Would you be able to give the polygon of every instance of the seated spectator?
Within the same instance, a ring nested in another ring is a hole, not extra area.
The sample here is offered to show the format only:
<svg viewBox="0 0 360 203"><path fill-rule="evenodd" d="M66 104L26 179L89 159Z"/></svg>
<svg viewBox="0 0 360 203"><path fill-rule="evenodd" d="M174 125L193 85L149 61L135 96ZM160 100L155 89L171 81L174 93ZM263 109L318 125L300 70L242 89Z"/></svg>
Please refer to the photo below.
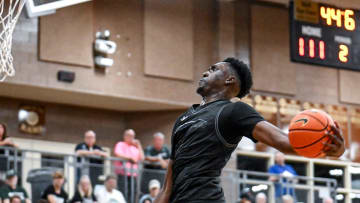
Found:
<svg viewBox="0 0 360 203"><path fill-rule="evenodd" d="M250 202L254 202L254 200L255 202L254 197L250 189L251 188L244 188L241 192L240 198L240 202L245 202L249 201Z"/></svg>
<svg viewBox="0 0 360 203"><path fill-rule="evenodd" d="M263 193L259 193L257 195L256 194L255 203L266 203L267 201L267 196Z"/></svg>
<svg viewBox="0 0 360 203"><path fill-rule="evenodd" d="M332 198L330 197L325 198L323 199L323 203L333 203L334 202Z"/></svg>
<svg viewBox="0 0 360 203"><path fill-rule="evenodd" d="M58 171L53 174L53 184L48 186L42 194L41 198L48 201L50 203L66 203L68 199L68 194L64 191L63 187L64 181L64 177L62 173Z"/></svg>
<svg viewBox="0 0 360 203"><path fill-rule="evenodd" d="M21 200L22 203L30 203L30 198L29 200L28 195L24 188L21 187L17 185L18 181L18 177L15 171L13 170L11 170L7 172L6 177L6 185L1 188L0 191L0 197L3 201L3 203L9 203L11 198L14 196L18 196Z"/></svg>
<svg viewBox="0 0 360 203"><path fill-rule="evenodd" d="M154 179L149 182L149 194L144 195L139 201L139 203L153 203L154 199L156 198L160 191L160 182L158 180Z"/></svg>
<svg viewBox="0 0 360 203"><path fill-rule="evenodd" d="M170 151L167 146L164 145L164 136L165 135L160 132L158 132L153 135L153 145L146 147L145 152L145 160L148 162L145 164L145 168L152 169L166 169L168 165L170 156Z"/></svg>
<svg viewBox="0 0 360 203"><path fill-rule="evenodd" d="M93 192L90 179L89 176L85 175L83 175L80 179L77 190L76 191L73 198L72 197L71 203L84 203L82 202L91 203L96 203L97 201L97 200Z"/></svg>
<svg viewBox="0 0 360 203"><path fill-rule="evenodd" d="M106 157L108 156L106 152L100 146L96 145L96 135L94 131L90 130L85 132L84 137L84 142L77 145L75 149L76 155L81 156L87 157L91 157L93 158L89 158L90 167L88 167L84 168L82 164L78 169L77 172L77 180L78 182L82 174L83 175L87 175L91 178L91 182L95 185L100 183L98 179L99 176L103 174L103 162L102 157ZM88 172L84 173L84 169L89 171ZM78 162L82 161L79 157ZM95 158L98 157L100 158Z"/></svg>
<svg viewBox="0 0 360 203"><path fill-rule="evenodd" d="M128 191L124 194L129 201L131 199L131 195L134 195L136 198L137 179L137 173L132 170L138 170L138 162L143 161L144 159L144 154L142 146L139 140L135 139L135 131L131 129L127 129L124 133L123 137L124 141L121 141L116 144L114 150L114 155L119 158L126 160L127 162L124 167L122 161L117 161L113 164L115 164L115 171L118 175L118 188L123 192Z"/></svg>
<svg viewBox="0 0 360 203"><path fill-rule="evenodd" d="M21 198L20 197L15 195L16 196L11 197L10 199L10 203L21 203Z"/></svg>
<svg viewBox="0 0 360 203"><path fill-rule="evenodd" d="M110 175L106 177L105 183L103 188L101 188L95 192L95 195L99 203L126 203L125 199L122 193L114 188L116 188L116 176L112 175Z"/></svg>
<svg viewBox="0 0 360 203"><path fill-rule="evenodd" d="M290 195L286 195L282 196L282 203L294 203L293 197Z"/></svg>

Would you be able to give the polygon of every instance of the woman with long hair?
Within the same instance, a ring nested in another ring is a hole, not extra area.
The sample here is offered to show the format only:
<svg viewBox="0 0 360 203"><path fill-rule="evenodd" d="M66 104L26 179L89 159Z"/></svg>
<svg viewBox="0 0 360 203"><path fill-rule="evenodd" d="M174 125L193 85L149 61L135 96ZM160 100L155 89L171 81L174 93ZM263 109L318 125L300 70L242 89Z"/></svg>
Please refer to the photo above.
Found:
<svg viewBox="0 0 360 203"><path fill-rule="evenodd" d="M7 131L7 127L5 123L1 123L0 121L0 147L3 146L13 147L17 147L17 146L8 136Z"/></svg>
<svg viewBox="0 0 360 203"><path fill-rule="evenodd" d="M81 177L78 186L73 198L72 197L71 203L82 203L84 202L89 203L93 203L97 202L97 200L93 192L90 179L88 175L84 175L82 176Z"/></svg>

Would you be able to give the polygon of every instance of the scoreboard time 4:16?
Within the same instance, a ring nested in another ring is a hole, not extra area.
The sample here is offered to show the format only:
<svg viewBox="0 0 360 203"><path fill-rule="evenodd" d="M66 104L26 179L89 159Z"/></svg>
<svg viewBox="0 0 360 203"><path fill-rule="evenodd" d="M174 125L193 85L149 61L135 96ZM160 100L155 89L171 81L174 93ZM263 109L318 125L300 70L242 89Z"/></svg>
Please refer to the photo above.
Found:
<svg viewBox="0 0 360 203"><path fill-rule="evenodd" d="M353 9L346 9L307 0L295 0L290 2L290 42L291 46L290 51L292 61L340 68L355 70L360 71L360 11Z"/></svg>

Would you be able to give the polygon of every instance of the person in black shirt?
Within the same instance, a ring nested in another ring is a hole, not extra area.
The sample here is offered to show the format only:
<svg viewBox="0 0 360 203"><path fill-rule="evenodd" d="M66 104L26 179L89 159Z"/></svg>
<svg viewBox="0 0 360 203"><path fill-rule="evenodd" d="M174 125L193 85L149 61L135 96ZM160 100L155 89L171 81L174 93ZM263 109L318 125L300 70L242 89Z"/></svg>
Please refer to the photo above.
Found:
<svg viewBox="0 0 360 203"><path fill-rule="evenodd" d="M18 185L18 179L17 172L14 170L9 170L6 174L6 185L1 188L0 189L0 199L4 200L3 201L3 203L9 203L11 198L15 196L21 197L20 198L22 203L29 203L31 202L25 189L22 187Z"/></svg>
<svg viewBox="0 0 360 203"><path fill-rule="evenodd" d="M74 195L74 196L70 202L73 203L93 203L97 202L97 200L93 192L92 185L91 187L91 182L89 176L85 175L83 175L80 180L76 191Z"/></svg>
<svg viewBox="0 0 360 203"><path fill-rule="evenodd" d="M0 147L17 147L17 146L8 136L7 131L7 127L5 123L0 123ZM2 172L6 172L8 170L7 167L8 158L5 153L5 149L0 149L0 180L2 177Z"/></svg>
<svg viewBox="0 0 360 203"><path fill-rule="evenodd" d="M77 145L75 149L76 155L85 157L82 159L78 158L78 162L81 163L78 167L77 174L77 178L78 182L81 176L81 175L88 174L90 177L91 181L93 185L100 184L98 177L103 174L103 157L107 157L108 156L106 152L99 146L95 144L96 142L96 135L94 131L90 130L85 132L84 137L84 142ZM91 165L88 167L84 167L83 163L89 163ZM89 170L86 173L85 170ZM87 160L88 157L92 157L88 159Z"/></svg>
<svg viewBox="0 0 360 203"><path fill-rule="evenodd" d="M160 132L158 132L153 135L153 145L146 147L145 152L145 158L146 162L145 163L145 168L150 169L166 169L168 165L170 157L170 151L167 146L164 145L164 141L165 135Z"/></svg>
<svg viewBox="0 0 360 203"><path fill-rule="evenodd" d="M64 181L64 177L62 173L60 172L55 172L53 175L53 184L49 185L44 191L41 196L41 199L46 200L50 203L66 203L68 199L68 194L64 191L63 187Z"/></svg>
<svg viewBox="0 0 360 203"><path fill-rule="evenodd" d="M266 121L250 106L242 102L232 103L230 100L235 97L242 98L248 94L252 85L252 77L249 68L242 62L234 58L228 58L223 61L213 65L202 75L196 92L202 96L202 100L201 104L196 104L190 107L188 111L183 114L176 120L172 134L172 149L165 183L163 189L156 199L155 203L225 203L224 193L220 185L220 175L224 167L243 136L246 136L255 142L260 141L285 153L295 153L289 142L287 135L278 128ZM325 143L326 147L325 151L326 155L340 157L344 151L344 141L338 125L332 126L332 132L327 134L332 138L332 143Z"/></svg>
<svg viewBox="0 0 360 203"><path fill-rule="evenodd" d="M143 170L141 181L142 181L141 187L141 191L143 192L147 192L147 184L150 180L155 179L159 180L162 184L165 178L165 174L163 172L167 167L169 162L170 156L170 152L169 148L165 145L164 146L164 141L165 137L163 133L159 132L158 132L153 135L153 145L146 147L145 152L145 159L144 166L145 170ZM149 170L146 169L151 169Z"/></svg>

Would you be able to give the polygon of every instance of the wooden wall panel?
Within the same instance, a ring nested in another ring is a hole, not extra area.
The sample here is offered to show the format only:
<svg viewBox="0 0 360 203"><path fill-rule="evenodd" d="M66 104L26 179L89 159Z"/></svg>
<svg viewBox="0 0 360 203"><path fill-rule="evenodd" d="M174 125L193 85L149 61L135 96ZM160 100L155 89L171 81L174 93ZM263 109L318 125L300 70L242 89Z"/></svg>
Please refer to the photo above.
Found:
<svg viewBox="0 0 360 203"><path fill-rule="evenodd" d="M356 104L360 104L359 84L360 78L360 72L349 71L345 70L340 70L339 79L340 77L340 82L339 86L340 90L340 101L343 102Z"/></svg>
<svg viewBox="0 0 360 203"><path fill-rule="evenodd" d="M220 1L219 4L219 22L218 26L219 28L218 32L219 38L219 60L223 60L228 57L235 57L235 23L234 25L235 17L235 3L233 2Z"/></svg>
<svg viewBox="0 0 360 203"><path fill-rule="evenodd" d="M250 27L251 22L250 17L251 19L250 12L250 2L248 1L236 1L235 4L235 22L234 20L235 26L235 40L236 48L235 46L236 56L237 58L245 63L250 65L251 68L250 59L250 46L251 48L250 39L251 32Z"/></svg>
<svg viewBox="0 0 360 203"><path fill-rule="evenodd" d="M56 14L40 17L40 59L47 61L86 66L93 66L92 45L94 39L93 36L93 3L89 2L57 10Z"/></svg>
<svg viewBox="0 0 360 203"><path fill-rule="evenodd" d="M256 5L252 5L251 8L252 27L251 32L251 61L254 80L254 89L259 90L294 95L296 92L296 83L294 82L296 78L296 70L294 65L290 62L289 49L289 32L288 11L280 8L268 7Z"/></svg>
<svg viewBox="0 0 360 203"><path fill-rule="evenodd" d="M174 0L170 1L164 0L145 0L145 28L144 33L145 45L145 73L149 75L187 80L193 80L193 43L193 1Z"/></svg>

